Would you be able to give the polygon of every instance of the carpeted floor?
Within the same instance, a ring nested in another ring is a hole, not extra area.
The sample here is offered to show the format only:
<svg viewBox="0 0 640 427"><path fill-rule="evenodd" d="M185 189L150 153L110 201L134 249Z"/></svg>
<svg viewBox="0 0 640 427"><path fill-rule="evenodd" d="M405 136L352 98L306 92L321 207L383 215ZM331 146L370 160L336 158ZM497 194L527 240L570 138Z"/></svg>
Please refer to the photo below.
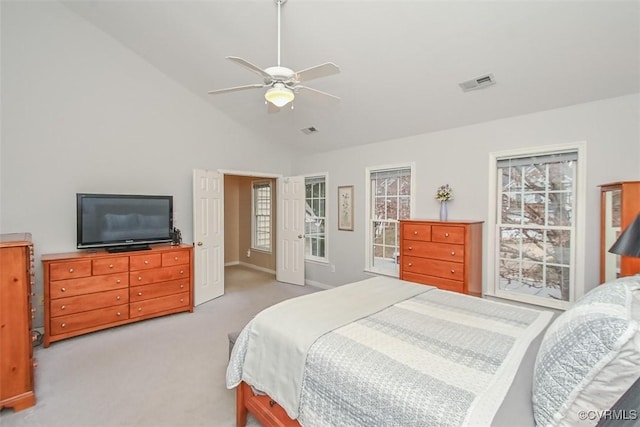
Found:
<svg viewBox="0 0 640 427"><path fill-rule="evenodd" d="M309 286L302 287L276 282L273 275L239 266L225 268L225 295L197 307L194 312L171 315L94 333L54 343L48 348L36 347L35 354L38 364L36 371L36 406L19 412L8 409L0 412L0 425L4 427L25 426L69 427L164 426L235 426L235 391L225 388L225 374L228 357L227 332L239 330L259 311L280 301L319 290Z"/></svg>

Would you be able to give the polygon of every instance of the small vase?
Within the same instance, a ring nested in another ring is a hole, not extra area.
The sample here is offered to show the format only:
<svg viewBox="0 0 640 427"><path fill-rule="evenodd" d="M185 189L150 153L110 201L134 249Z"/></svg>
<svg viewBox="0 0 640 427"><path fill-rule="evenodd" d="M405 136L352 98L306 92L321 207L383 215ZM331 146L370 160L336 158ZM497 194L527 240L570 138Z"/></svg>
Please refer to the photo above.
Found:
<svg viewBox="0 0 640 427"><path fill-rule="evenodd" d="M447 201L441 201L440 210L440 220L443 221L447 221L448 218Z"/></svg>

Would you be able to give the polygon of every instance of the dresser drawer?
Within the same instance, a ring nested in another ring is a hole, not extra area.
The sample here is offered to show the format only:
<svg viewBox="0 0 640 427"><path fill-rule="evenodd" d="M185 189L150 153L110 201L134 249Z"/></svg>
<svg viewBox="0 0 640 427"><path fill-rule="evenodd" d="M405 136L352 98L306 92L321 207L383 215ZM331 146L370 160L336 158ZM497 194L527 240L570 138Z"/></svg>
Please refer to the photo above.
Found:
<svg viewBox="0 0 640 427"><path fill-rule="evenodd" d="M109 291L96 293L56 299L51 301L50 306L51 317L55 317L64 315L68 315L91 310L108 307L116 305L124 304L129 302L129 294L126 288Z"/></svg>
<svg viewBox="0 0 640 427"><path fill-rule="evenodd" d="M161 267L162 263L162 259L161 254L148 254L146 253L142 255L134 255L130 256L130 270L139 270L157 268Z"/></svg>
<svg viewBox="0 0 640 427"><path fill-rule="evenodd" d="M69 279L83 277L87 277L91 275L91 270L92 264L91 260L77 260L79 261L74 261L51 263L49 269L49 279L53 281Z"/></svg>
<svg viewBox="0 0 640 427"><path fill-rule="evenodd" d="M404 223L403 228L402 238L408 240L431 241L431 226L423 224Z"/></svg>
<svg viewBox="0 0 640 427"><path fill-rule="evenodd" d="M88 311L70 315L57 317L51 319L51 334L54 335L62 334L78 330L121 321L129 319L128 312L128 304Z"/></svg>
<svg viewBox="0 0 640 427"><path fill-rule="evenodd" d="M130 280L131 286L135 286L159 282L188 278L190 275L190 271L188 266L178 265L177 266L165 267L159 269L155 269L136 271L130 272Z"/></svg>
<svg viewBox="0 0 640 427"><path fill-rule="evenodd" d="M438 287L439 289L452 291L462 293L464 292L464 287L463 282L449 279L422 274L412 273L408 272L404 272L403 279L409 281Z"/></svg>
<svg viewBox="0 0 640 427"><path fill-rule="evenodd" d="M188 308L190 304L189 292L186 292L178 294L170 295L138 302L130 304L130 317L133 318L140 317L168 310L183 308Z"/></svg>
<svg viewBox="0 0 640 427"><path fill-rule="evenodd" d="M91 293L123 288L127 288L129 284L129 277L127 273L117 273L113 274L74 279L62 280L51 283L50 288L50 298L54 299Z"/></svg>
<svg viewBox="0 0 640 427"><path fill-rule="evenodd" d="M127 272L129 269L129 257L123 256L125 257L104 258L96 259L92 260L93 275L98 275L114 273L121 272Z"/></svg>
<svg viewBox="0 0 640 427"><path fill-rule="evenodd" d="M190 260L189 251L187 250L181 250L179 251L175 251L164 253L162 255L162 266L164 267L168 266L189 264Z"/></svg>
<svg viewBox="0 0 640 427"><path fill-rule="evenodd" d="M453 280L464 281L464 265L461 263L451 262L426 258L422 258L409 256L404 256L402 259L402 266L403 274L407 272L414 273L424 274L432 276L441 277Z"/></svg>
<svg viewBox="0 0 640 427"><path fill-rule="evenodd" d="M166 282L157 283L133 287L130 288L130 299L131 303L145 300L173 294L180 293L190 290L190 283L188 277L187 279L183 279Z"/></svg>
<svg viewBox="0 0 640 427"><path fill-rule="evenodd" d="M438 259L459 262L463 262L464 258L464 245L457 245L440 243L416 241L404 241L402 246L404 250L403 255Z"/></svg>
<svg viewBox="0 0 640 427"><path fill-rule="evenodd" d="M461 226L455 226L433 225L431 232L431 237L432 241L437 242L457 244L464 244L465 240L465 228Z"/></svg>

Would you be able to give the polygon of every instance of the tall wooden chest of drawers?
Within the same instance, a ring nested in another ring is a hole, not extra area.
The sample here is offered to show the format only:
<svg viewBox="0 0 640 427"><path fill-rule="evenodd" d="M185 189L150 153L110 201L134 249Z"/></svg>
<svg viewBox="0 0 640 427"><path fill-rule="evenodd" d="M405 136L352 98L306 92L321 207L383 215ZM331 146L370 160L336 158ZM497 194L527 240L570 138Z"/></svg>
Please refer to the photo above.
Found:
<svg viewBox="0 0 640 427"><path fill-rule="evenodd" d="M95 331L173 313L193 310L193 247L186 245L176 246L164 245L140 252L110 253L102 250L94 253L82 252L43 255L45 310L45 329L44 346L48 347L52 342Z"/></svg>
<svg viewBox="0 0 640 427"><path fill-rule="evenodd" d="M400 220L400 279L419 283L432 285L442 289L480 296L482 292L482 221L450 221Z"/></svg>
<svg viewBox="0 0 640 427"><path fill-rule="evenodd" d="M32 329L33 309L31 300L33 287L34 269L34 252L30 233L0 234L0 408L13 408L15 412L35 405L33 343L35 336Z"/></svg>

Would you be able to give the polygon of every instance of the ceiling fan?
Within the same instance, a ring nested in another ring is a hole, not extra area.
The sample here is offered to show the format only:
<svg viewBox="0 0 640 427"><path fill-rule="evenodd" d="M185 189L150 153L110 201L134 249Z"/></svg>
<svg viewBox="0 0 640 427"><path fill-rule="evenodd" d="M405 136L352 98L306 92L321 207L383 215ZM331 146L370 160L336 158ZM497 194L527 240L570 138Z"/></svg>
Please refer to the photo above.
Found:
<svg viewBox="0 0 640 427"><path fill-rule="evenodd" d="M265 97L269 112L277 112L283 107L294 100L296 94L307 94L321 97L330 101L340 101L339 97L300 84L314 79L339 73L341 69L335 64L330 62L322 64L296 72L280 65L280 31L281 7L288 0L275 0L277 7L278 40L277 53L277 65L263 69L239 57L229 56L225 58L260 75L263 79L263 83L251 84L209 91L208 94L218 94L256 88L266 88Z"/></svg>

